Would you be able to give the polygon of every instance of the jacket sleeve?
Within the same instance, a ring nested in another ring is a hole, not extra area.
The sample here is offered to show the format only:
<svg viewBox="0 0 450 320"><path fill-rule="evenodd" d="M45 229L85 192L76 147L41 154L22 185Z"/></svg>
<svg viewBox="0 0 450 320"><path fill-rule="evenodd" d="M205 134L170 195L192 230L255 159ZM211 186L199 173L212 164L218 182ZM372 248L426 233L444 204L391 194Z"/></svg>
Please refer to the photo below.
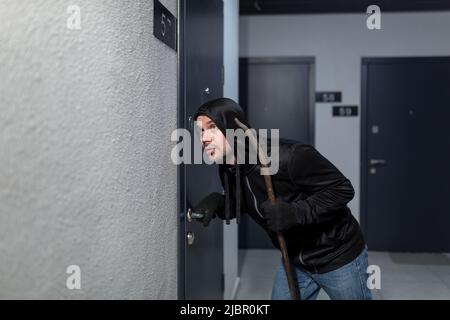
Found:
<svg viewBox="0 0 450 320"><path fill-rule="evenodd" d="M317 151L314 147L304 144L296 144L291 151L291 156L288 167L290 177L292 181L307 197L303 199L293 201L291 204L295 206L298 219L301 225L319 224L333 218L337 210L346 206L349 201L353 199L355 192L351 183L335 166Z"/></svg>

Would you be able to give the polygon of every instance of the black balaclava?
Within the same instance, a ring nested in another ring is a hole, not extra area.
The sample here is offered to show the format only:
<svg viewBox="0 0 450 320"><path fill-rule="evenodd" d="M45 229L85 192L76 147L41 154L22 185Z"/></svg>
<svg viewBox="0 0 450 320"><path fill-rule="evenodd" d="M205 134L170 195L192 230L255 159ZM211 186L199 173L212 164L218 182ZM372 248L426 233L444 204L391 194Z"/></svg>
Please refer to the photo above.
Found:
<svg viewBox="0 0 450 320"><path fill-rule="evenodd" d="M250 129L250 126L245 118L245 114L240 105L231 99L227 98L218 98L204 103L198 110L194 117L195 121L199 115L204 115L210 118L217 126L226 137L226 129L231 129L235 130L240 128L234 120L236 118ZM219 170L224 173L223 177L225 188L225 211L226 223L229 224L230 222L229 187L227 170L231 172L235 173L236 187L236 219L238 224L240 220L240 201L241 197L240 192L240 173L248 174L257 164L244 164L228 165L224 163L218 166L223 166L226 170ZM235 136L234 147L234 155L237 160L237 147L236 138ZM249 148L248 143L246 143L245 150L248 155Z"/></svg>

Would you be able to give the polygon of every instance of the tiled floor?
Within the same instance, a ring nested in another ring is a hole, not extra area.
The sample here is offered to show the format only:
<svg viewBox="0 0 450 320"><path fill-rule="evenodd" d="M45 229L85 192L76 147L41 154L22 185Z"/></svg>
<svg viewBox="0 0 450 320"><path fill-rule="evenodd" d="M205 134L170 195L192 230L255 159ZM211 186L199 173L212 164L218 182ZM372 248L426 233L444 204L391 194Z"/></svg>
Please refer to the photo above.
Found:
<svg viewBox="0 0 450 320"><path fill-rule="evenodd" d="M450 299L450 254L393 253L385 252L369 252L369 264L379 266L381 273L381 290L372 289L373 299ZM280 260L280 253L276 250L241 250L239 255L240 267L240 284L236 295L236 299L270 299L273 277L277 266ZM321 290L318 299L328 299L327 295Z"/></svg>

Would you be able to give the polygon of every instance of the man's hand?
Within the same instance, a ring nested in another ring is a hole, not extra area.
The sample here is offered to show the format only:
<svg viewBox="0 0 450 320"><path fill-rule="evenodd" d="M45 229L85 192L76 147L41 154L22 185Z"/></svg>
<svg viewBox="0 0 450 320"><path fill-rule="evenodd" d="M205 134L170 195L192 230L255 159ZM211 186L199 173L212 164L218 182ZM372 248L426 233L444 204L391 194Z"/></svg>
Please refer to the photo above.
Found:
<svg viewBox="0 0 450 320"><path fill-rule="evenodd" d="M261 204L261 208L266 219L267 223L269 229L275 232L281 232L291 228L292 227L297 225L301 222L298 216L297 209L294 205L284 201L277 199L276 204L271 204L270 200L267 200Z"/></svg>
<svg viewBox="0 0 450 320"><path fill-rule="evenodd" d="M217 192L213 192L201 200L193 209L194 212L203 214L205 216L200 220L205 227L208 226L211 220L216 217L217 213L223 210L225 204L225 200L223 195Z"/></svg>

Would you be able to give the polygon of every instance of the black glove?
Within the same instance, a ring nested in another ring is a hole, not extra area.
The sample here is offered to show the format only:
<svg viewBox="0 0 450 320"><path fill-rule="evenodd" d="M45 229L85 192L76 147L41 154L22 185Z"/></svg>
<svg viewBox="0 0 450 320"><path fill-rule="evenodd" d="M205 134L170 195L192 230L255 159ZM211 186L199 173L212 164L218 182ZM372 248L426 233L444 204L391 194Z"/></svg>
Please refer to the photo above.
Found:
<svg viewBox="0 0 450 320"><path fill-rule="evenodd" d="M216 217L217 214L223 210L225 204L225 200L223 195L217 192L213 192L201 200L193 209L194 213L199 213L204 215L201 221L205 227L208 226L211 220Z"/></svg>
<svg viewBox="0 0 450 320"><path fill-rule="evenodd" d="M270 230L276 232L281 232L291 228L292 227L301 224L301 220L298 214L298 209L293 204L277 199L276 204L272 205L270 201L267 200L261 204L261 208L265 217L267 221L267 225Z"/></svg>

